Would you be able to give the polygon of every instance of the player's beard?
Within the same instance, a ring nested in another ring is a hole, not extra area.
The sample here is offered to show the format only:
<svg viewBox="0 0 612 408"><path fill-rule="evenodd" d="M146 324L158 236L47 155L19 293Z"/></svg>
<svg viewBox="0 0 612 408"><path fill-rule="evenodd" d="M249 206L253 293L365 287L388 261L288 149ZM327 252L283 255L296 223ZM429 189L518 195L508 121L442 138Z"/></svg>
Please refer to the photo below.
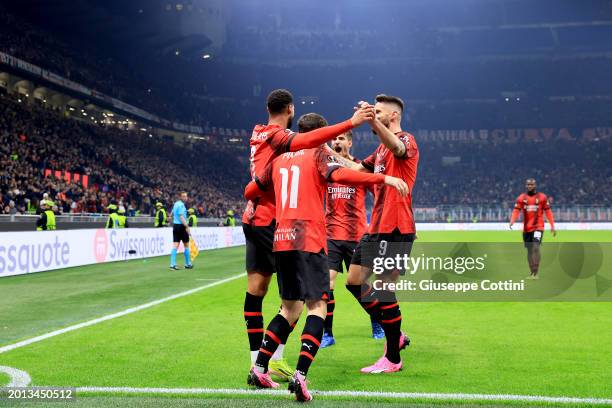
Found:
<svg viewBox="0 0 612 408"><path fill-rule="evenodd" d="M379 119L379 120L388 130L390 127L390 121L385 119ZM373 129L372 128L372 133L375 134L377 134L375 130Z"/></svg>
<svg viewBox="0 0 612 408"><path fill-rule="evenodd" d="M290 116L287 121L287 125L286 127L287 129L291 129L293 121L293 116Z"/></svg>

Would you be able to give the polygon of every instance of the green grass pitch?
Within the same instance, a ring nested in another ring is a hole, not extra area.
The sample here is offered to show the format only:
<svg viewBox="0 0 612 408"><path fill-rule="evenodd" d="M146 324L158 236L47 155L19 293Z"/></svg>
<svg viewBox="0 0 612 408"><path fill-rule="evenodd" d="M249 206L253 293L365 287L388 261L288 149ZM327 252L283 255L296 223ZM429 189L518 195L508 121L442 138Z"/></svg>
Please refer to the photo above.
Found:
<svg viewBox="0 0 612 408"><path fill-rule="evenodd" d="M612 398L612 316L610 303L432 303L402 303L403 327L414 342L403 354L405 369L395 375L363 376L358 369L378 359L384 344L370 338L369 320L343 287L341 275L336 291L335 333L337 345L320 351L309 375L312 389L325 390L442 393L502 394L596 398ZM29 372L34 385L120 387L201 388L244 389L249 365L248 345L241 311L247 277L242 277L147 309L64 334L0 354L0 364ZM113 263L0 279L0 347L135 306L240 274L244 269L244 247L202 252L194 270L167 271L168 257ZM185 396L169 395L82 394L68 407L145 406L260 406L269 402L277 406L294 406L287 396L264 396L255 391L250 395ZM410 400L358 399L347 397L320 397L313 403L317 406L343 406L426 407L447 404L462 406L525 406L521 403ZM421 232L418 237L424 241L520 241L520 231L510 232ZM555 239L548 233L545 241L612 242L612 232L561 231ZM266 322L276 313L279 303L276 286L272 286L264 304ZM297 361L299 324L284 351L290 363ZM0 384L7 383L8 377L0 372ZM64 404L51 403L34 405L58 407Z"/></svg>

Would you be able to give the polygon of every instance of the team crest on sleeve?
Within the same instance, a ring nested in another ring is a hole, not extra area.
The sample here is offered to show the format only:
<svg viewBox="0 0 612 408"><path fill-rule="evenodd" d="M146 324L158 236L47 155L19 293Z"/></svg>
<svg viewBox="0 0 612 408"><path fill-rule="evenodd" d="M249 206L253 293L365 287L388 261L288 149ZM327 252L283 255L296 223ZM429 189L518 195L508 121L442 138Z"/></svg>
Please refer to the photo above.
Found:
<svg viewBox="0 0 612 408"><path fill-rule="evenodd" d="M327 166L329 167L341 165L340 164L338 160L335 156L331 155L328 155L328 161Z"/></svg>

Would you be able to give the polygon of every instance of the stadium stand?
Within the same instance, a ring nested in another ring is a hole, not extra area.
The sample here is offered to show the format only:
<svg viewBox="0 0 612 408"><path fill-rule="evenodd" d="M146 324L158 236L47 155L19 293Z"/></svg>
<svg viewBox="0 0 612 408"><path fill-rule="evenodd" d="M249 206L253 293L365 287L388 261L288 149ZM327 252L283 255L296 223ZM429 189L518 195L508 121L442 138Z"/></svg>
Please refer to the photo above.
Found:
<svg viewBox="0 0 612 408"><path fill-rule="evenodd" d="M59 117L57 112L35 106L26 106L7 96L0 98L1 111L0 128L2 159L2 212L8 214L27 211L26 197L36 203L46 190L61 204L62 212L102 212L109 200L117 200L144 214L150 214L155 200L170 201L170 194L178 189L185 189L195 196L206 217L221 217L227 209L241 210L240 194L247 172L246 153L242 147L229 144L200 142L183 159L184 149L156 138L150 138L140 133L99 126ZM612 154L612 137L581 140L476 142L470 141L448 143L423 140L420 144L422 163L414 194L416 206L477 204L511 206L511 198L522 190L524 178L535 177L558 205L611 205L612 183L608 174L608 161ZM78 182L66 182L53 177L44 177L44 169L67 171L90 176L89 189ZM355 154L362 158L374 150L376 140L372 135L360 134L355 143ZM516 166L517 162L538 162L538 167Z"/></svg>
<svg viewBox="0 0 612 408"><path fill-rule="evenodd" d="M0 163L2 170L0 177L2 213L24 213L27 209L26 198L37 204L44 192L48 192L64 212L81 212L102 213L109 201L114 200L143 214L152 214L155 201L171 203L173 194L180 190L187 190L194 199L201 216L222 217L228 209L239 210L244 206L240 194L245 172L237 157L225 154L220 147L209 148L200 143L197 149L189 150L140 133L93 125L72 119L61 118L57 112L32 105L27 106L4 95L0 100ZM88 188L81 182L65 182L65 171L89 176ZM45 177L45 169L53 170L51 176ZM62 172L59 178L54 177L55 171Z"/></svg>

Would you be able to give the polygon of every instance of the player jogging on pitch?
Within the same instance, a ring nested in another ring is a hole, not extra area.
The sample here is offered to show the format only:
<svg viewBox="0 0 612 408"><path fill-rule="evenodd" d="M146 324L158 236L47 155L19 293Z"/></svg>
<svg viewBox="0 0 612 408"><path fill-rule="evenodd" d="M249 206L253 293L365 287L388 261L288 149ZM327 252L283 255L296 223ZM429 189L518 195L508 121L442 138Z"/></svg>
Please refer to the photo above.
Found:
<svg viewBox="0 0 612 408"><path fill-rule="evenodd" d="M268 363L278 346L286 341L306 302L308 313L301 339L302 344L295 372L289 383L289 391L295 393L297 401L308 401L313 399L306 386L306 376L319 348L323 333L326 308L324 296L329 290L329 275L327 261L326 229L323 209L326 189L328 181L346 184L369 184L384 183L398 190L400 195L406 195L408 191L406 183L396 178L377 174L365 174L343 168L329 149L321 145L319 147L284 153L274 160L263 173L248 185L245 191L245 198L254 200L258 197L263 198L265 193L273 189L276 204L275 213L277 225L274 234L274 255L280 294L282 299L282 308L268 326L255 363L249 374L248 383L261 388L277 388L278 384L273 382L268 372ZM326 124L325 120L318 114L306 114L300 120L300 127L308 129Z"/></svg>
<svg viewBox="0 0 612 408"><path fill-rule="evenodd" d="M250 141L250 174L252 179L261 174L274 158L284 153L317 147L339 135L374 118L374 112L370 109L358 109L350 119L338 124L322 128L306 133L294 133L290 129L295 113L292 93L283 89L277 89L270 93L267 99L268 125L255 125ZM243 229L246 240L246 265L248 284L244 305L244 312L251 355L251 363L254 363L264 335L264 321L262 313L263 299L267 292L274 269L274 261L272 250L275 221L275 206L274 199L265 195L258 200L257 206L249 202L243 216ZM280 380L288 380L293 373L283 357L284 342L276 351L270 366L272 374Z"/></svg>
<svg viewBox="0 0 612 408"><path fill-rule="evenodd" d="M398 97L381 94L377 96L375 106L376 118L370 122L372 129L382 142L374 152L356 167L360 170L397 177L406 182L409 188L408 196L403 196L393 189L383 185L375 186L375 196L371 221L367 232L356 247L349 269L347 280L347 288L370 316L380 322L384 330L386 338L384 355L372 365L361 369L361 373L389 373L401 370L402 366L400 351L409 345L410 341L401 330L401 312L394 292L389 290L374 290L369 283L374 257L394 258L398 255L410 254L416 232L412 208L412 191L416 178L419 156L419 151L413 136L401 130L401 118L404 106L403 101ZM380 280L388 280L395 281L402 271L391 270L380 276ZM365 103L360 103L362 109Z"/></svg>
<svg viewBox="0 0 612 408"><path fill-rule="evenodd" d="M331 183L327 186L326 209L326 221L328 245L328 261L330 272L330 289L327 300L327 315L325 321L325 331L321 345L321 349L335 344L335 339L333 335L333 322L335 306L335 299L334 295L335 281L338 274L343 272L343 263L348 271L356 245L367 230L366 207L366 187L358 185L346 185ZM331 149L344 158L359 164L360 160L354 157L349 153L352 146L352 132L350 131L334 138L331 142ZM384 332L381 325L375 320L371 318L372 336L376 339L384 339Z"/></svg>
<svg viewBox="0 0 612 408"><path fill-rule="evenodd" d="M538 279L539 264L541 258L540 245L542 241L545 227L544 224L544 214L550 224L551 233L556 236L554 220L547 196L543 193L536 191L536 183L535 179L531 178L526 180L526 192L519 195L512 213L509 226L510 230L518 218L521 211L523 219L523 238L524 244L527 249L527 257L530 270L530 274L526 279Z"/></svg>
<svg viewBox="0 0 612 408"><path fill-rule="evenodd" d="M173 223L173 248L171 253L170 270L179 270L176 264L176 259L178 248L181 242L183 242L184 247L185 269L192 269L193 267L190 260L189 239L189 227L187 221L187 210L185 204L188 197L186 192L181 192L178 199L174 204L171 212Z"/></svg>

